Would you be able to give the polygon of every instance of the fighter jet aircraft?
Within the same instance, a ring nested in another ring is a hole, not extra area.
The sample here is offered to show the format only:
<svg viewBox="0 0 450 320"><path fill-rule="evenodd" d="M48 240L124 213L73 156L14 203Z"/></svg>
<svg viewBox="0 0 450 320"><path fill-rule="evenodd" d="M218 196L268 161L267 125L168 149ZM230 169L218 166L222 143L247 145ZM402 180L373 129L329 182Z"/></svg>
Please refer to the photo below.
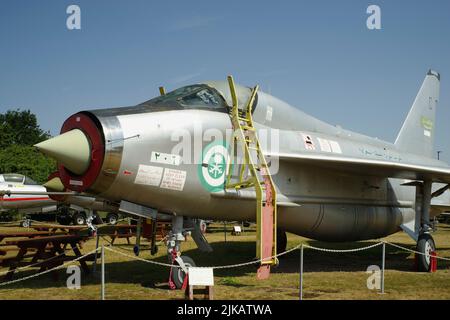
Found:
<svg viewBox="0 0 450 320"><path fill-rule="evenodd" d="M36 193L47 192L46 188L40 185L28 177L20 174L0 174L0 190L9 190L13 193L9 195L0 196L0 211L4 211L12 209L18 209L24 211L36 213L39 212L48 212L56 210L56 202L51 199L48 195L43 194L41 195L32 193ZM25 195L15 194L16 191L28 191L30 194Z"/></svg>
<svg viewBox="0 0 450 320"><path fill-rule="evenodd" d="M255 221L268 232L259 241L271 243L270 247L283 251L286 245L285 231L321 241L354 241L379 238L404 230L417 242L417 249L426 255L418 257L418 268L424 272L430 269L430 253L435 250L431 217L450 208L450 166L434 158L435 117L439 96L440 74L429 70L394 143L383 141L333 126L306 114L297 108L269 94L242 86L235 86L233 81L207 81L183 87L166 94L162 87L160 96L135 106L78 112L63 123L60 135L36 145L39 150L57 160L62 182L67 189L90 193L118 204L122 209L140 216L151 217L159 210L173 214L171 237L168 242L168 252L181 266L194 264L191 258L180 256L180 242L183 238L183 217L222 220ZM246 144L243 162L231 165L236 158L236 143ZM247 183L241 178L249 172L264 178ZM276 137L269 142L250 145L251 138ZM263 219L264 215L275 218L273 225ZM259 210L255 210L255 200L261 199ZM178 275L177 284L181 284L183 275ZM260 257L264 259L268 257L266 250ZM253 130L259 135L250 135ZM250 154L253 149L257 157Z"/></svg>
<svg viewBox="0 0 450 320"><path fill-rule="evenodd" d="M57 211L59 205L65 205L79 212L83 211L87 211L91 214L96 210L101 211L118 212L118 206L110 205L106 201L97 199L93 197L70 195L65 194L61 195L49 194L49 191L58 192L63 192L65 190L56 174L52 175L47 183L40 185L29 177L19 174L0 174L0 193L4 192L7 194L0 194L0 211L17 209L19 212L28 214L45 213ZM85 224L87 218L83 216L82 222L76 224ZM26 220L25 223L30 223Z"/></svg>

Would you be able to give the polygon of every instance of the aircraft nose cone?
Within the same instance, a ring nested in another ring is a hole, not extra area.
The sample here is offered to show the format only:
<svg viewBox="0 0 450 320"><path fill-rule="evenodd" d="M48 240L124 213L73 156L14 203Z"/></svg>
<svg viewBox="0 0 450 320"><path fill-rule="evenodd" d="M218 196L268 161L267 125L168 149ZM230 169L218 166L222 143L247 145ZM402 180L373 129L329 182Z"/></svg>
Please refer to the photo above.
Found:
<svg viewBox="0 0 450 320"><path fill-rule="evenodd" d="M59 177L55 177L51 179L44 184L42 185L48 190L49 190L57 192L61 192L65 191L65 188Z"/></svg>
<svg viewBox="0 0 450 320"><path fill-rule="evenodd" d="M77 175L82 175L88 169L91 159L91 149L89 141L85 134L80 129L74 129L35 145L35 147L43 153L55 159L66 168Z"/></svg>

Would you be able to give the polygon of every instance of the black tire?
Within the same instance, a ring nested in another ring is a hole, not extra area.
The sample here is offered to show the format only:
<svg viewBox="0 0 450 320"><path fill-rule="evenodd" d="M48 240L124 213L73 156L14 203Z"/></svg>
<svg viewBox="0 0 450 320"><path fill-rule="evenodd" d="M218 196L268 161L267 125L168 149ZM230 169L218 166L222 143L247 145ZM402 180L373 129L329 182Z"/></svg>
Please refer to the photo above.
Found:
<svg viewBox="0 0 450 320"><path fill-rule="evenodd" d="M177 267L172 269L172 280L174 283L177 289L181 289L182 288L185 277L185 273L182 269ZM187 267L196 267L195 263L193 259L187 256L181 256L181 258L186 266ZM178 265L177 261L174 263Z"/></svg>
<svg viewBox="0 0 450 320"><path fill-rule="evenodd" d="M74 225L85 225L86 223L86 217L84 213L76 213L73 217L73 221Z"/></svg>
<svg viewBox="0 0 450 320"><path fill-rule="evenodd" d="M119 217L118 214L114 213L109 213L106 218L106 223L112 225L116 225L118 221Z"/></svg>
<svg viewBox="0 0 450 320"><path fill-rule="evenodd" d="M279 254L285 252L287 247L287 236L285 231L281 229L277 229L277 254Z"/></svg>
<svg viewBox="0 0 450 320"><path fill-rule="evenodd" d="M419 272L429 272L431 268L431 258L430 253L436 250L435 244L433 239L431 235L429 234L424 234L419 237L419 239L417 243L417 251L423 254L416 254L417 268ZM429 255L424 255L424 254L428 254Z"/></svg>
<svg viewBox="0 0 450 320"><path fill-rule="evenodd" d="M72 221L72 220L70 216L60 216L58 215L56 219L59 224L64 225L70 225Z"/></svg>
<svg viewBox="0 0 450 320"><path fill-rule="evenodd" d="M102 219L99 215L95 214L94 217L93 221L91 222L95 225L100 225L104 223Z"/></svg>

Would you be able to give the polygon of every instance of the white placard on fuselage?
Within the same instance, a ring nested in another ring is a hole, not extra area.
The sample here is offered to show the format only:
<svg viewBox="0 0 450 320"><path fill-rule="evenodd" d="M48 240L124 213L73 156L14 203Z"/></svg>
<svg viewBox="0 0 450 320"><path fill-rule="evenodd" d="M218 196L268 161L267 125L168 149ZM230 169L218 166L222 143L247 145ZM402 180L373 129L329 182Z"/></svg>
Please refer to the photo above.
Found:
<svg viewBox="0 0 450 320"><path fill-rule="evenodd" d="M150 166L141 164L139 167L138 172L135 179L135 184L138 184L154 186L159 186L161 179L163 171L163 167Z"/></svg>
<svg viewBox="0 0 450 320"><path fill-rule="evenodd" d="M164 175L160 187L166 189L181 191L183 190L186 179L186 171L179 170L166 168L164 171Z"/></svg>

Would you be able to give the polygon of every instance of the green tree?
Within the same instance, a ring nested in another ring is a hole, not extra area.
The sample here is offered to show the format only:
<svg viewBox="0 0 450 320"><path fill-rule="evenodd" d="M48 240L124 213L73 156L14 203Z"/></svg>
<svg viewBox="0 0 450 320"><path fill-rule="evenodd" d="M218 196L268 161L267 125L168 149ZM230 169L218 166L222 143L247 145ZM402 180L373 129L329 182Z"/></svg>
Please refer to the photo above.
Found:
<svg viewBox="0 0 450 320"><path fill-rule="evenodd" d="M40 183L46 182L49 175L55 171L56 171L56 164L54 160L45 156L31 146L15 145L11 145L0 152L0 172L5 173L19 173L27 176Z"/></svg>
<svg viewBox="0 0 450 320"><path fill-rule="evenodd" d="M45 156L32 147L33 145L49 138L50 134L39 127L36 116L28 110L23 111L19 110L9 110L5 113L0 115L0 173L18 173L26 175L40 183L47 181L48 175L56 170L56 162L52 159Z"/></svg>
<svg viewBox="0 0 450 320"><path fill-rule="evenodd" d="M49 138L50 134L39 127L36 116L29 110L18 110L9 110L5 113L0 115L0 147L4 148L11 145L24 145L31 146Z"/></svg>

